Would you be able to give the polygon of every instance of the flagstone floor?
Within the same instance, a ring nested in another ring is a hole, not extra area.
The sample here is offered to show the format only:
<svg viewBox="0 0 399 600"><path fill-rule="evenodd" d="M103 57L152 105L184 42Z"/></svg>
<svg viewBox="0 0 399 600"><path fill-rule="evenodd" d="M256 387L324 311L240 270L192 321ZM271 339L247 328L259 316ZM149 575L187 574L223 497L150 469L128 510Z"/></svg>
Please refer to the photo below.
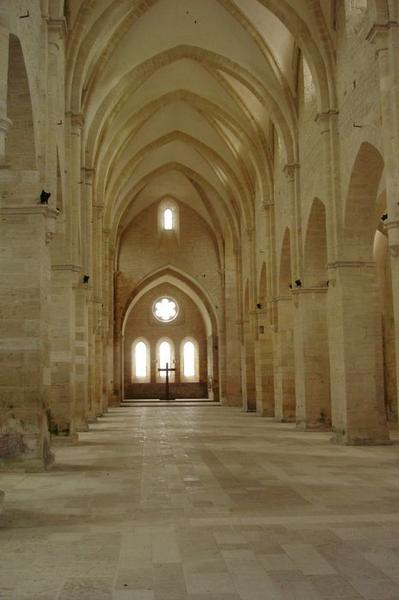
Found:
<svg viewBox="0 0 399 600"><path fill-rule="evenodd" d="M48 473L0 475L0 488L6 492L4 513L0 518L0 600L399 600L399 446L355 448L331 445L328 434L297 432L292 425L275 423L231 408L205 407L142 407L113 409L81 436L78 446L57 448L55 467Z"/></svg>

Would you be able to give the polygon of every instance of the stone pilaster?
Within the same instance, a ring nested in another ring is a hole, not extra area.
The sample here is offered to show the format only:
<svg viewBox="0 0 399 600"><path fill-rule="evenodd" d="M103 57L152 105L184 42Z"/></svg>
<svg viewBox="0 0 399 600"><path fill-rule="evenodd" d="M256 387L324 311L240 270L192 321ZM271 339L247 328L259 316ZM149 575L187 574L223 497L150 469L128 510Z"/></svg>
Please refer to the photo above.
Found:
<svg viewBox="0 0 399 600"><path fill-rule="evenodd" d="M237 269L238 257L236 252L230 246L226 250L225 262L224 281L225 323L230 325L225 330L225 394L222 398L223 405L242 406L241 376L240 349L241 339L241 325L238 315L238 294Z"/></svg>
<svg viewBox="0 0 399 600"><path fill-rule="evenodd" d="M95 410L97 416L103 414L105 406L103 385L104 365L103 314L103 270L104 252L103 229L103 215L104 207L102 203L97 200L93 205L93 246L99 249L98 254L93 259L93 324L94 346L94 382Z"/></svg>
<svg viewBox="0 0 399 600"><path fill-rule="evenodd" d="M261 307L257 312L257 334L255 344L256 383L256 411L260 416L269 417L274 417L274 383L273 360L273 344L272 331L267 308Z"/></svg>
<svg viewBox="0 0 399 600"><path fill-rule="evenodd" d="M338 261L329 265L329 291L328 295L329 315L329 340L331 363L331 397L333 430L336 441L348 444L388 444L389 437L385 414L383 392L382 345L381 327L376 288L375 263L356 261Z"/></svg>
<svg viewBox="0 0 399 600"><path fill-rule="evenodd" d="M50 403L50 430L54 438L62 437L64 441L77 441L76 430L87 430L87 416L81 405L76 406L76 393L75 386L76 382L75 361L75 305L74 288L80 275L80 267L66 264L53 264L51 279L50 326L50 356L51 378Z"/></svg>
<svg viewBox="0 0 399 600"><path fill-rule="evenodd" d="M275 414L276 419L280 421L293 421L295 418L295 407L296 403L295 394L295 379L293 327L293 320L292 313L293 309L291 295L281 296L276 299L277 313L277 323L273 341L274 355Z"/></svg>
<svg viewBox="0 0 399 600"><path fill-rule="evenodd" d="M389 245L391 256L391 266L392 286L393 300L394 322L394 326L396 365L397 398L398 408L397 413L399 416L399 219L395 220L390 219L390 221L384 226L388 232Z"/></svg>
<svg viewBox="0 0 399 600"><path fill-rule="evenodd" d="M327 287L316 287L306 288L302 287L292 290L294 311L295 382L296 396L296 420L298 428L309 429L331 429L330 373L327 323L326 314L327 310L326 301Z"/></svg>
<svg viewBox="0 0 399 600"><path fill-rule="evenodd" d="M88 319L88 305L90 301L91 291L91 287L81 281L74 286L75 306L75 388L76 392L75 411L78 430L85 429L88 421L93 418L95 413L89 405L88 388L88 330L89 326Z"/></svg>

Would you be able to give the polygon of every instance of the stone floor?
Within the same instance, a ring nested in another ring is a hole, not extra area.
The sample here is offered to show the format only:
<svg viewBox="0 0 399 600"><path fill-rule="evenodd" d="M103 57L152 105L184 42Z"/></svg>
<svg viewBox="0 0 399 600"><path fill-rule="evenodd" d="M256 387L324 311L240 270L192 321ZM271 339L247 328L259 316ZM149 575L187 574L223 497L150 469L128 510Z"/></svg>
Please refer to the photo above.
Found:
<svg viewBox="0 0 399 600"><path fill-rule="evenodd" d="M140 408L113 409L81 436L79 446L57 449L57 462L50 473L0 475L0 488L6 491L5 512L0 518L0 599L6 600L399 600L399 444L388 447L340 447L330 444L328 434L296 432L292 425L279 424L231 409L218 407Z"/></svg>

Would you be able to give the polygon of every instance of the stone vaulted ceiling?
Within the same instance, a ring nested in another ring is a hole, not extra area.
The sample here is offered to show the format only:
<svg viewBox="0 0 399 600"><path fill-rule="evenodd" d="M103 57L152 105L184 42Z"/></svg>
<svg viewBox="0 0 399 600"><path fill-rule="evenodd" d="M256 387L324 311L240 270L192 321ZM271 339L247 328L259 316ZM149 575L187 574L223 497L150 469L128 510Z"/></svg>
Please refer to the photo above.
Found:
<svg viewBox="0 0 399 600"><path fill-rule="evenodd" d="M182 202L188 202L221 236L227 227L237 236L241 225L252 227L256 189L265 197L270 191L274 129L282 141L288 164L296 160L296 85L299 48L309 65L315 82L320 110L328 110L333 101L330 91L332 47L326 14L309 0L73 0L68 5L69 26L71 31L68 47L68 103L73 113L83 115L85 122L86 167L95 168L97 195L104 201L106 221L114 232L120 231L141 211L152 203L170 195Z"/></svg>

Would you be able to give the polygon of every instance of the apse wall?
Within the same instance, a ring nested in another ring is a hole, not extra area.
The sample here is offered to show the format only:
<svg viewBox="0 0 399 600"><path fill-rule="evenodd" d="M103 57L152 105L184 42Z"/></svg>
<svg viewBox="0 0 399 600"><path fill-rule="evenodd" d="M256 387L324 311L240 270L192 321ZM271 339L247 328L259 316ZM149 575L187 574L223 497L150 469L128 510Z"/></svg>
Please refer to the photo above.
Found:
<svg viewBox="0 0 399 600"><path fill-rule="evenodd" d="M157 345L161 339L167 338L173 344L175 357L173 366L177 369L174 377L175 383L171 385L171 391L175 397L191 398L202 398L207 397L207 341L205 327L202 317L195 303L183 292L173 285L165 283L152 289L141 297L130 312L125 325L124 346L124 380L125 398L160 398L164 392L165 385L156 381L158 364L157 355ZM145 383L133 382L132 371L132 346L138 338L145 340L150 348L151 382ZM181 382L181 345L186 338L194 339L198 345L199 359L199 382ZM161 323L155 319L152 310L154 302L162 296L170 297L177 302L179 310L176 319L169 323Z"/></svg>

